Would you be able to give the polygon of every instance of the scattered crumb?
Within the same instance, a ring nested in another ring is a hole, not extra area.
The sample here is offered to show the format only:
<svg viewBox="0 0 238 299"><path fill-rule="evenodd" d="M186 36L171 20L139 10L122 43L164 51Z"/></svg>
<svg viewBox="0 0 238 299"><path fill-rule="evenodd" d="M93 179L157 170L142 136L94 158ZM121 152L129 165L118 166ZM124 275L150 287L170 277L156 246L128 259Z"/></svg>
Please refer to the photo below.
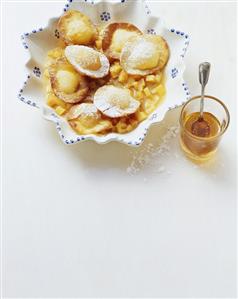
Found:
<svg viewBox="0 0 238 299"><path fill-rule="evenodd" d="M163 164L162 166L161 157L171 156L171 144L172 140L176 138L179 132L179 126L172 126L166 129L168 129L165 135L161 139L160 145L155 146L154 144L150 143L144 145L132 154L132 160L129 166L126 170L128 174L133 176L142 170L146 166L153 166L154 172L159 173L164 173L166 170L166 168ZM173 155L177 159L180 157L177 152ZM171 172L167 170L166 174L171 174Z"/></svg>
<svg viewBox="0 0 238 299"><path fill-rule="evenodd" d="M165 167L163 166L162 166L158 168L157 172L160 173L165 171Z"/></svg>

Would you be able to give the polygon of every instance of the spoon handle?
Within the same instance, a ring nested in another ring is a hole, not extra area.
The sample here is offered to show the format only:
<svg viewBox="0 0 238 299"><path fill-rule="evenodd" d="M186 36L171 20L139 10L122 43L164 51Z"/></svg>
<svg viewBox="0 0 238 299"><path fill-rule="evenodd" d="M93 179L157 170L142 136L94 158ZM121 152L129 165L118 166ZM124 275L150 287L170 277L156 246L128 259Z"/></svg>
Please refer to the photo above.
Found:
<svg viewBox="0 0 238 299"><path fill-rule="evenodd" d="M204 104L204 99L205 87L208 81L210 72L210 63L206 62L199 64L199 81L202 87L201 92L200 110L200 118L203 118Z"/></svg>
<svg viewBox="0 0 238 299"><path fill-rule="evenodd" d="M203 118L204 106L204 97L205 87L206 86L202 85L201 93L200 108L200 118Z"/></svg>

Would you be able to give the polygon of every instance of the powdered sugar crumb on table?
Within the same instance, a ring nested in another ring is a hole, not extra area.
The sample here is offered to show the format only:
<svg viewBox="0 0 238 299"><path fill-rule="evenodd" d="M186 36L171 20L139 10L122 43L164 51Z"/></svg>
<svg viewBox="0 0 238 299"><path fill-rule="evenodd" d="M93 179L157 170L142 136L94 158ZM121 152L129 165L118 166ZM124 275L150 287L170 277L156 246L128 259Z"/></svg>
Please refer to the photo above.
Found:
<svg viewBox="0 0 238 299"><path fill-rule="evenodd" d="M147 167L151 167L154 173L165 173L169 175L172 173L169 169L168 171L166 167L162 162L162 157L167 156L171 154L171 146L174 139L177 143L177 138L179 131L179 125L168 127L168 129L164 136L161 138L161 142L157 146L151 143L146 144L140 148L134 153L132 155L132 159L130 164L127 168L127 173L132 176L140 172ZM178 159L182 155L175 151L174 156Z"/></svg>

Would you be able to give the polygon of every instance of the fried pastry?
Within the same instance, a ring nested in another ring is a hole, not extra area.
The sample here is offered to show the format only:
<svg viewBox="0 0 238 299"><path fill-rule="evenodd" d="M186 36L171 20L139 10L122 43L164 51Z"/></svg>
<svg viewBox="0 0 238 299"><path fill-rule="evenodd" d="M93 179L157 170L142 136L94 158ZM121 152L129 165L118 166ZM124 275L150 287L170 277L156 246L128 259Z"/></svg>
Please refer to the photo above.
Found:
<svg viewBox="0 0 238 299"><path fill-rule="evenodd" d="M130 39L125 45L123 49L121 54L120 61L122 67L128 74L135 75L140 75L142 76L154 73L155 71L163 69L167 62L169 57L169 49L167 44L165 40L161 36L155 35L143 35L145 36L135 37Z"/></svg>
<svg viewBox="0 0 238 299"><path fill-rule="evenodd" d="M80 134L97 134L105 132L113 127L110 121L102 118L100 113L94 104L90 103L83 103L81 104L73 105L67 115L67 118L72 128Z"/></svg>
<svg viewBox="0 0 238 299"><path fill-rule="evenodd" d="M95 40L97 36L97 29L88 17L79 11L75 10L67 10L69 11L65 12L63 16L59 19L58 26L57 26L60 33L60 35L67 45L75 44L82 45L88 45L92 44Z"/></svg>
<svg viewBox="0 0 238 299"><path fill-rule="evenodd" d="M77 103L83 100L87 96L88 90L88 83L86 78L78 73L68 61L64 58L60 58L53 64L49 66L49 75L52 89L57 97L61 99L67 103Z"/></svg>
<svg viewBox="0 0 238 299"><path fill-rule="evenodd" d="M130 38L135 37L142 35L142 33L137 27L132 24L128 23L110 23L104 30L102 34L102 49L103 51L109 58L114 59L120 59L120 55L123 48L125 44Z"/></svg>
<svg viewBox="0 0 238 299"><path fill-rule="evenodd" d="M71 46L67 46L65 50L65 55L68 61L74 66L77 71L92 78L100 78L104 77L109 73L109 69L110 65L108 60L106 56L102 53L95 50L89 47L83 46L73 45Z"/></svg>
<svg viewBox="0 0 238 299"><path fill-rule="evenodd" d="M94 103L98 110L99 110L105 115L112 118L120 117L132 114L136 112L140 105L140 102L135 99L130 95L130 91L128 89L124 88L116 87L112 85L105 85L97 90L94 96Z"/></svg>

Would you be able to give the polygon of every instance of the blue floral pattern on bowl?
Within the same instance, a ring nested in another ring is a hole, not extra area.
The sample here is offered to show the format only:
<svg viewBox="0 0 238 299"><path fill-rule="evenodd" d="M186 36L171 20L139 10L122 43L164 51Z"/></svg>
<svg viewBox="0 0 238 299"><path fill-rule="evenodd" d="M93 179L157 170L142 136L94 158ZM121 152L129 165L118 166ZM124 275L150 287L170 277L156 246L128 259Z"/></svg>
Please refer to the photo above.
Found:
<svg viewBox="0 0 238 299"><path fill-rule="evenodd" d="M55 36L58 40L60 38L60 34L58 30L59 29L55 29Z"/></svg>
<svg viewBox="0 0 238 299"><path fill-rule="evenodd" d="M173 79L176 78L176 77L178 73L178 69L177 68L173 68L171 71L171 76Z"/></svg>
<svg viewBox="0 0 238 299"><path fill-rule="evenodd" d="M37 77L40 77L41 76L41 72L39 67L34 67L33 72Z"/></svg>
<svg viewBox="0 0 238 299"><path fill-rule="evenodd" d="M147 32L149 34L156 35L156 33L155 29L151 28L152 29L148 29Z"/></svg>
<svg viewBox="0 0 238 299"><path fill-rule="evenodd" d="M110 20L111 18L111 16L109 12L105 12L105 10L100 16L100 17L102 21L106 21L106 22Z"/></svg>

